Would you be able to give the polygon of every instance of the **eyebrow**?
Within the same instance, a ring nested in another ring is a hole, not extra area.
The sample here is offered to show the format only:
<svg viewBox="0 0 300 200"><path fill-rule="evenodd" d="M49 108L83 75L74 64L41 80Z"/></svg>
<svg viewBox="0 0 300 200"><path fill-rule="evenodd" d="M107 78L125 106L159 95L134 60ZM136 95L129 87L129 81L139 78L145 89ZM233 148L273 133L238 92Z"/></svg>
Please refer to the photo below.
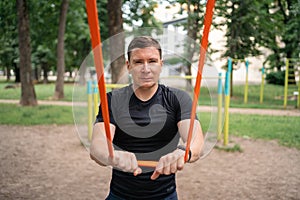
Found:
<svg viewBox="0 0 300 200"><path fill-rule="evenodd" d="M154 60L158 61L160 59L155 57L151 57L146 59L142 58L133 58L132 61L137 61L150 60Z"/></svg>

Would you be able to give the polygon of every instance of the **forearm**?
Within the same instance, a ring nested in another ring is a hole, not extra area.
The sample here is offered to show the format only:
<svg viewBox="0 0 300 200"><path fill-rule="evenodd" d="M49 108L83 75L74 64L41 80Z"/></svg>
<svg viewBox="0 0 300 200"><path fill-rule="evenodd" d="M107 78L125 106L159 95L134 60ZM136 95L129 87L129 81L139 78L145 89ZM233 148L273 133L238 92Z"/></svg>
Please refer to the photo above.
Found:
<svg viewBox="0 0 300 200"><path fill-rule="evenodd" d="M90 148L90 156L94 161L100 165L105 166L109 165L109 153L107 144L107 140L105 135L105 131L103 125L104 124L98 123L94 125L93 131L93 135ZM113 129L113 127L110 128Z"/></svg>
<svg viewBox="0 0 300 200"><path fill-rule="evenodd" d="M113 151L114 155L112 159L112 157L110 157L105 133L104 124L102 123L98 123L94 125L92 141L90 149L90 157L97 163L102 166L111 166L125 172L133 172L135 176L139 174L143 171L138 166L137 160L135 154L130 152L124 151L119 151L115 150ZM112 136L113 139L115 131L115 126L111 125L110 127Z"/></svg>
<svg viewBox="0 0 300 200"><path fill-rule="evenodd" d="M202 129L199 121L195 119L194 124L193 131L189 149L191 152L191 157L190 157L188 162L191 163L196 161L200 158L204 142L203 137ZM181 121L179 125L178 124L180 134L185 146L187 145L188 131L189 133L190 120L185 120Z"/></svg>

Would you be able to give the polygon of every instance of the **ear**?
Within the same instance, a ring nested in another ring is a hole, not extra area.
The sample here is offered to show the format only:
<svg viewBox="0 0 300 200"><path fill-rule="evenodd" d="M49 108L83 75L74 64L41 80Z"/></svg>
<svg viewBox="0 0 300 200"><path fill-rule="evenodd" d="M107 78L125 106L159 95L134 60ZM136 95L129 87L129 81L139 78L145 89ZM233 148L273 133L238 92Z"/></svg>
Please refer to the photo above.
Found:
<svg viewBox="0 0 300 200"><path fill-rule="evenodd" d="M164 62L165 61L161 60L161 66L160 71L162 71L162 69Z"/></svg>
<svg viewBox="0 0 300 200"><path fill-rule="evenodd" d="M127 59L126 64L129 75L131 73L130 70L130 63Z"/></svg>

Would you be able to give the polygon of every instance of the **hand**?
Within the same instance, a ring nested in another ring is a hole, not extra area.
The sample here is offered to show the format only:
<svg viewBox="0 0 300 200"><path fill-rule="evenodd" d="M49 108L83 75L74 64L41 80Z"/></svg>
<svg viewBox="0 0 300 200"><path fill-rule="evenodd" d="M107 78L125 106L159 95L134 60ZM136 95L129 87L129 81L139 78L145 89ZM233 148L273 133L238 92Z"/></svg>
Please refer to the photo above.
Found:
<svg viewBox="0 0 300 200"><path fill-rule="evenodd" d="M125 172L133 172L135 177L136 176L142 173L142 170L138 165L136 157L134 153L132 153L124 151L114 151L114 157L112 158L109 157L108 161L109 165L118 169Z"/></svg>
<svg viewBox="0 0 300 200"><path fill-rule="evenodd" d="M160 158L160 159L151 177L152 180L154 180L158 178L160 174L169 175L172 173L176 173L178 170L182 170L185 162L184 163L184 159L185 151L184 151L180 149L176 149L176 150Z"/></svg>

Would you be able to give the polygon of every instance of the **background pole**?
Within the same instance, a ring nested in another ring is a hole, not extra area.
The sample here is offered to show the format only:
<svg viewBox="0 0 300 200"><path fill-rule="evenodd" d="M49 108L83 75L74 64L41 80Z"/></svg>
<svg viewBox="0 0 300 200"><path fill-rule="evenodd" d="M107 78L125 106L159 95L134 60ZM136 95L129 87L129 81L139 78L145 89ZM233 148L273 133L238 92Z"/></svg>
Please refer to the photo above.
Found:
<svg viewBox="0 0 300 200"><path fill-rule="evenodd" d="M224 131L224 139L223 143L225 147L226 146L228 145L229 127L229 114L230 96L230 80L232 65L232 60L230 57L228 60L228 66L225 79L225 114Z"/></svg>
<svg viewBox="0 0 300 200"><path fill-rule="evenodd" d="M284 91L284 101L283 105L285 109L287 107L287 103L288 87L288 81L289 75L288 77L289 73L289 60L290 59L286 58L285 67L286 65L285 69L286 67L285 76Z"/></svg>
<svg viewBox="0 0 300 200"><path fill-rule="evenodd" d="M217 135L218 133L217 140L219 141L221 140L222 130L222 91L223 93L222 88L222 73L219 73L218 80L218 114L217 131Z"/></svg>
<svg viewBox="0 0 300 200"><path fill-rule="evenodd" d="M246 79L245 83L244 96L244 103L247 104L248 100L248 70L249 64L248 60L245 61L246 69Z"/></svg>
<svg viewBox="0 0 300 200"><path fill-rule="evenodd" d="M87 82L87 87L88 103L88 140L91 141L92 137L92 128L93 122L92 122L93 117L92 100L92 92L93 94L92 86L92 82L93 81L89 80Z"/></svg>
<svg viewBox="0 0 300 200"><path fill-rule="evenodd" d="M264 73L265 70L263 65L261 71L262 77L261 81L260 96L260 103L262 104L263 103L264 89L264 78L265 80L264 75L265 71Z"/></svg>

